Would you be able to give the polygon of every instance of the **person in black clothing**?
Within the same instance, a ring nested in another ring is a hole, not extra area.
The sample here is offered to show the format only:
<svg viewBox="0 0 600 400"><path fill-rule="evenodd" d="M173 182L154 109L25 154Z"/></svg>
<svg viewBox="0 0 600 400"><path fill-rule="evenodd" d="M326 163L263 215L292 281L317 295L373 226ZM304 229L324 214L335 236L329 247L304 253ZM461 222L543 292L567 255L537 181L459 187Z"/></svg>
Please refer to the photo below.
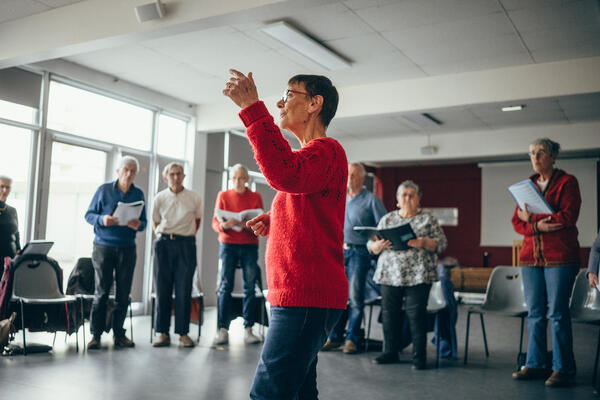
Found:
<svg viewBox="0 0 600 400"><path fill-rule="evenodd" d="M12 178L0 174L0 264L0 280L4 270L3 261L5 257L9 257L14 258L17 253L21 250L20 243L20 239L18 229L18 221L16 209L6 204L6 201L10 193L12 184Z"/></svg>

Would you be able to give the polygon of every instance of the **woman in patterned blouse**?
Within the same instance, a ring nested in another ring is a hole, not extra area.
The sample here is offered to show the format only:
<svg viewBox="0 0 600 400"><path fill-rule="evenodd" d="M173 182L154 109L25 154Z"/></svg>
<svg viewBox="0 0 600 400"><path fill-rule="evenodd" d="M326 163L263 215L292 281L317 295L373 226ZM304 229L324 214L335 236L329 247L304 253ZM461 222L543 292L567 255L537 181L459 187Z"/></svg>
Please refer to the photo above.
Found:
<svg viewBox="0 0 600 400"><path fill-rule="evenodd" d="M413 345L413 369L426 369L426 333L427 313L426 309L431 284L438 280L436 271L437 255L446 249L447 240L436 218L419 208L421 195L420 188L413 182L408 180L401 183L397 190L398 209L387 214L379 221L378 228L392 228L409 223L418 238L407 241L409 250L393 250L390 242L382 239L369 241L367 245L371 253L379 256L374 282L381 284L384 345L383 353L373 360L378 364L397 363L400 340L399 322L401 317L403 297L407 297L405 310L409 320Z"/></svg>

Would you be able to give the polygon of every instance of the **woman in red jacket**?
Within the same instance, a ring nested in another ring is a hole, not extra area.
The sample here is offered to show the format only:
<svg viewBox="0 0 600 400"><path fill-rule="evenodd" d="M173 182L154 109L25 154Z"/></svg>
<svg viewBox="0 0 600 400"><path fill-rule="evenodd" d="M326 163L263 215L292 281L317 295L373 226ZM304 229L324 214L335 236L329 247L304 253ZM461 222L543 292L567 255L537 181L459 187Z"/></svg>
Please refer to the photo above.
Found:
<svg viewBox="0 0 600 400"><path fill-rule="evenodd" d="M546 386L554 387L567 385L572 383L575 373L571 319L569 311L569 299L574 281L580 264L579 254L578 231L575 225L580 211L581 199L577 178L553 167L560 149L560 144L546 138L535 140L530 146L529 154L535 174L530 178L542 194L554 213L550 214L530 214L526 205L522 211L517 207L512 218L513 227L517 233L524 235L523 245L520 254L526 302L528 309L528 332L529 340L526 364L520 371L513 373L513 378L523 380L547 378L550 365L547 365L547 315L551 322L552 342L552 374L545 382Z"/></svg>
<svg viewBox="0 0 600 400"><path fill-rule="evenodd" d="M268 287L268 300L271 305L269 328L250 394L251 399L317 399L316 374L317 354L344 309L348 298L348 283L344 271L343 232L347 177L347 161L344 150L338 142L326 136L326 130L337 109L338 92L327 77L312 75L298 75L291 78L283 97L277 104L280 111L280 127L294 133L301 145L301 150L293 151L258 96L251 72L247 77L238 71L230 70L232 77L223 92L242 108L239 115L247 129L246 133L251 144L259 167L269 183L277 192L272 204L270 213L261 215L246 224L258 235L267 235L266 268Z"/></svg>

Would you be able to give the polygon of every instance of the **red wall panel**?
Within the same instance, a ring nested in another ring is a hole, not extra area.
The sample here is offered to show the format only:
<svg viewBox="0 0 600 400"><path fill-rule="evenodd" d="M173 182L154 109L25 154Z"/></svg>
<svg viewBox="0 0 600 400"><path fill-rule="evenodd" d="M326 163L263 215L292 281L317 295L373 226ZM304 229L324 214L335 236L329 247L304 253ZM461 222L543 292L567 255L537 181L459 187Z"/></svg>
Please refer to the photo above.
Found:
<svg viewBox="0 0 600 400"><path fill-rule="evenodd" d="M388 210L396 209L396 188L403 180L412 179L422 189L421 207L458 207L458 226L454 227L444 226L444 231L448 239L448 247L442 256L451 256L457 258L460 264L464 266L484 266L484 253L488 252L487 263L489 267L512 264L512 247L480 247L481 211L481 171L476 163L467 164L401 167L387 167L377 169L376 174L379 181L376 192L382 199ZM583 265L587 266L587 261L589 254L589 248L584 248L581 252ZM507 215L506 219L510 219L513 215Z"/></svg>

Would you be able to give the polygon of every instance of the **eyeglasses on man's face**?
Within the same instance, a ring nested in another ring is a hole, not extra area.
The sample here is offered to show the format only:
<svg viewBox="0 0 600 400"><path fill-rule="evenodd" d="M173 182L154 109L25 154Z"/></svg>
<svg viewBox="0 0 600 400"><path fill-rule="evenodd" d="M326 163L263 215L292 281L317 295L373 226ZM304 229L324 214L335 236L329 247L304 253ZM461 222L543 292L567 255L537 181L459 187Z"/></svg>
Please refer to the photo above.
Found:
<svg viewBox="0 0 600 400"><path fill-rule="evenodd" d="M295 90L291 89L286 89L281 99L284 102L282 103L286 103L288 99L289 93L292 93L305 95L310 96L308 93Z"/></svg>

